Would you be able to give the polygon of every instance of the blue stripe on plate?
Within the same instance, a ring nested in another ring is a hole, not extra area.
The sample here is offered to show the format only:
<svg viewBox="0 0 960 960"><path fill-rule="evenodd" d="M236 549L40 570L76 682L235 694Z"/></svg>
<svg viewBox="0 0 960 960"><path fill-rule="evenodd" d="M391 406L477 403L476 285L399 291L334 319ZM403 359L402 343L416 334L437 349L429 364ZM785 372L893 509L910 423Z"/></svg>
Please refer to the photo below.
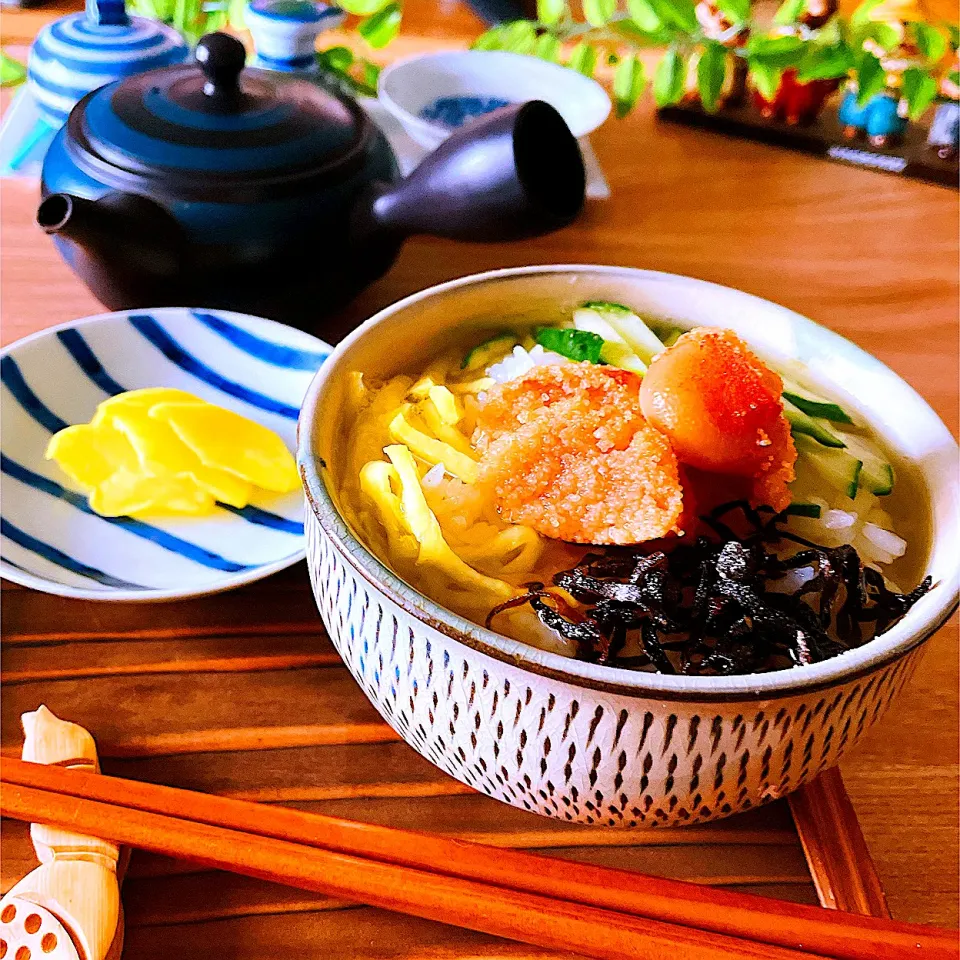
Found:
<svg viewBox="0 0 960 960"><path fill-rule="evenodd" d="M125 392L125 388L110 376L82 336L76 329L67 329L56 332L57 337L81 369L101 390L110 395L115 395Z"/></svg>
<svg viewBox="0 0 960 960"><path fill-rule="evenodd" d="M330 353L302 350L273 342L257 336L215 315L193 310L192 314L197 321L218 334L246 353L258 359L279 367L315 372L328 357Z"/></svg>
<svg viewBox="0 0 960 960"><path fill-rule="evenodd" d="M299 409L225 378L182 348L152 316L131 313L127 318L133 327L162 353L170 361L185 371L220 391L264 410L278 414L288 419L297 420L299 413Z"/></svg>
<svg viewBox="0 0 960 960"><path fill-rule="evenodd" d="M21 530L5 518L0 517L0 535L8 537L13 542L52 563L74 573L96 581L104 585L116 588L146 590L142 585L116 578L98 569L82 563L68 556L58 549Z"/></svg>
<svg viewBox="0 0 960 960"><path fill-rule="evenodd" d="M65 428L69 425L49 409L36 395L27 384L18 365L12 356L8 355L0 359L0 380L29 415L53 434Z"/></svg>
<svg viewBox="0 0 960 960"><path fill-rule="evenodd" d="M304 525L299 522L274 514L251 505L241 508L219 502L220 507L252 523L301 537L304 533Z"/></svg>
<svg viewBox="0 0 960 960"><path fill-rule="evenodd" d="M206 567L230 573L236 573L251 569L257 565L245 565L230 560L154 526L130 517L102 517L90 507L85 496L66 489L54 481L35 473L12 460L5 454L0 453L0 471L21 482L69 504L82 512L125 530L134 535L150 541L163 548Z"/></svg>

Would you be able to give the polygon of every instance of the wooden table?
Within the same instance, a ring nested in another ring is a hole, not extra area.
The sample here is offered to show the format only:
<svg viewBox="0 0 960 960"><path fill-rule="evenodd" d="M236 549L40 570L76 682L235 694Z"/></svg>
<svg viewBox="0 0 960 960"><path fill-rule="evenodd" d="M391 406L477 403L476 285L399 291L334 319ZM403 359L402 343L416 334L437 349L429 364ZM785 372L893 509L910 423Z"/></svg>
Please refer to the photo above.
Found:
<svg viewBox="0 0 960 960"><path fill-rule="evenodd" d="M41 702L68 707L100 737L110 768L136 776L382 818L385 795L405 823L436 817L437 828L536 846L557 846L552 824L494 806L408 756L364 705L314 619L305 590L305 572L300 568L222 599L133 609L61 600L4 585L4 751L14 752L19 743L14 712ZM655 122L648 103L625 122L609 121L593 141L612 188L612 200L591 205L575 227L527 244L479 246L420 239L409 242L394 269L319 333L330 340L386 304L436 282L483 269L529 263L611 263L671 271L731 285L783 304L833 328L881 358L923 394L955 433L958 425L957 197L953 192ZM950 925L958 923L958 724L957 621L929 642L927 656L895 708L842 768L896 918ZM200 889L201 880L186 874L162 894L175 899L178 922L259 912L196 927L200 942L217 943L225 956L254 956L276 938L297 955L297 938L314 937L337 957L337 937L377 939L367 911L353 911L349 921L328 919L323 907L295 893L268 896L231 886ZM102 310L57 257L50 243L32 224L36 185L2 181L0 306L4 344L51 324ZM134 935L130 956L162 956L191 940L150 893L170 866L147 861L139 876L135 918L154 933ZM798 866L777 878L764 865L763 850L742 839L749 858L738 880L753 878L771 894L810 899ZM310 676L318 699L292 724L282 702L296 677ZM274 636L250 636L242 613L252 605L276 607ZM23 838L13 827L5 838L4 887L30 864L9 858ZM689 876L691 833L658 868ZM696 837L721 844L757 826L733 824ZM477 956L533 956L469 940L463 946ZM449 955L440 935L405 956ZM416 936L408 921L394 920L392 937ZM592 835L575 842L601 852L606 841ZM469 21L459 11L446 27L447 37ZM763 824L788 844L789 824ZM403 51L433 45L413 32ZM326 743L322 770L317 749Z"/></svg>

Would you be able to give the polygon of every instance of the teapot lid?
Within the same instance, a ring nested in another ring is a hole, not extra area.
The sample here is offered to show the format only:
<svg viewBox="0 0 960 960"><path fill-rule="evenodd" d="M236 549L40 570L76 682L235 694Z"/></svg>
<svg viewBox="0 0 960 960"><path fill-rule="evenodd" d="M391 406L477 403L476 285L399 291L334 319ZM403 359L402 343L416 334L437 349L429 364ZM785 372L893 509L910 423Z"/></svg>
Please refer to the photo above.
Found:
<svg viewBox="0 0 960 960"><path fill-rule="evenodd" d="M148 72L101 88L82 101L67 122L67 148L76 163L97 179L118 189L183 199L249 201L294 194L306 189L305 179L340 179L360 165L373 125L356 103L333 95L311 82L261 70L244 70L246 53L242 42L226 33L205 35L196 48L196 65L181 65Z"/></svg>

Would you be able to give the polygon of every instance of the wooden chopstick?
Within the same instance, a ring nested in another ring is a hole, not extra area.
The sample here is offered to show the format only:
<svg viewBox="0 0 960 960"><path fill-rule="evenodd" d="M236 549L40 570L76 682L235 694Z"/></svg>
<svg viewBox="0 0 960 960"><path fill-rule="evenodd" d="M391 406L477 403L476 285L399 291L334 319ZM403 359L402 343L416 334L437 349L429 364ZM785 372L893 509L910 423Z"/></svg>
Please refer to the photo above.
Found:
<svg viewBox="0 0 960 960"><path fill-rule="evenodd" d="M933 958L957 957L956 934L938 929L840 913L633 873L579 864L432 835L381 827L266 805L11 760L4 760L0 772L3 781L151 813L155 813L333 851L370 861L376 861L603 909L707 932L847 960L889 960L906 955ZM33 809L21 810L26 820L34 816ZM764 956L775 956L770 947L764 947Z"/></svg>
<svg viewBox="0 0 960 960"><path fill-rule="evenodd" d="M789 801L794 820L821 903L858 914L887 918L891 916L883 889L872 863L861 828L850 800L843 786L842 776L836 767L822 773L813 781L789 796Z"/></svg>
<svg viewBox="0 0 960 960"><path fill-rule="evenodd" d="M3 815L62 827L215 868L360 902L534 945L606 960L789 960L815 960L815 955L784 950L583 905L342 854L318 848L160 814L156 814L4 781L0 805Z"/></svg>

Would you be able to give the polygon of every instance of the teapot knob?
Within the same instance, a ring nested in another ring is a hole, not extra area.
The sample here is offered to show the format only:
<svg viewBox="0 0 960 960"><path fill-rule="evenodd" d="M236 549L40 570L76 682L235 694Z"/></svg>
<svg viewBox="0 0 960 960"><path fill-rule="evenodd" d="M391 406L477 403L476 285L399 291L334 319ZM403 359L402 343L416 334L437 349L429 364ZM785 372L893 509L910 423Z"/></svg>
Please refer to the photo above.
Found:
<svg viewBox="0 0 960 960"><path fill-rule="evenodd" d="M239 77L245 65L246 53L243 43L239 39L223 32L216 32L204 36L198 43L195 56L205 76L204 93L208 96L228 105L237 101L240 95Z"/></svg>
<svg viewBox="0 0 960 960"><path fill-rule="evenodd" d="M88 22L97 26L106 26L127 25L130 21L125 9L125 0L85 0L85 12Z"/></svg>

